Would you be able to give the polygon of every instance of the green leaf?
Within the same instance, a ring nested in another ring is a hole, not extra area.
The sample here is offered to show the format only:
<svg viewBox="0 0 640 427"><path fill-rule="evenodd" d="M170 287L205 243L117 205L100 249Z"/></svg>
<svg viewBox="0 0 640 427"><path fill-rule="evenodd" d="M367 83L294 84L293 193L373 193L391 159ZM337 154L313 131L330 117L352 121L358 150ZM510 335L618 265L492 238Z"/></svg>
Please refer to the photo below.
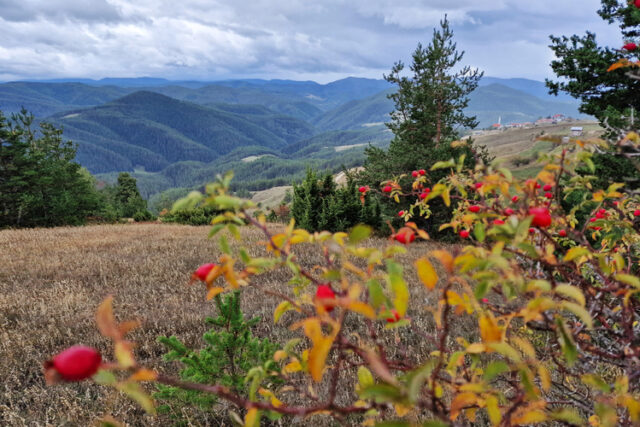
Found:
<svg viewBox="0 0 640 427"><path fill-rule="evenodd" d="M219 241L219 246L221 251L226 254L229 255L231 254L231 250L227 239L225 235L221 235Z"/></svg>
<svg viewBox="0 0 640 427"><path fill-rule="evenodd" d="M474 235L477 241L481 243L485 242L486 235L486 231L484 223L477 223L474 227Z"/></svg>
<svg viewBox="0 0 640 427"><path fill-rule="evenodd" d="M580 415L578 411L573 408L564 407L557 410L551 412L551 416L553 419L578 426L586 425L584 418Z"/></svg>
<svg viewBox="0 0 640 427"><path fill-rule="evenodd" d="M365 240L370 236L372 231L371 227L361 224L354 227L349 234L349 243L355 245Z"/></svg>
<svg viewBox="0 0 640 427"><path fill-rule="evenodd" d="M362 399L372 399L379 403L394 402L401 403L405 401L405 397L401 390L394 386L389 384L376 384L361 390L359 394Z"/></svg>
<svg viewBox="0 0 640 427"><path fill-rule="evenodd" d="M640 289L640 278L637 277L632 275L626 274L615 274L615 279L622 282L632 286L636 288Z"/></svg>
<svg viewBox="0 0 640 427"><path fill-rule="evenodd" d="M578 354L577 349L574 342L572 338L568 332L565 325L560 318L556 318L556 322L558 333L558 340L561 346L565 359L570 366L577 360Z"/></svg>
<svg viewBox="0 0 640 427"><path fill-rule="evenodd" d="M501 374L510 371L509 365L503 361L493 361L487 365L484 371L483 379L488 383Z"/></svg>
<svg viewBox="0 0 640 427"><path fill-rule="evenodd" d="M439 161L433 164L433 165L430 170L432 171L440 169L452 168L456 166L454 159L452 159L448 161Z"/></svg>
<svg viewBox="0 0 640 427"><path fill-rule="evenodd" d="M155 414L155 409L153 401L150 396L145 393L140 384L136 382L128 381L116 385L116 388L137 402L146 412L151 414Z"/></svg>
<svg viewBox="0 0 640 427"><path fill-rule="evenodd" d="M375 384L375 381L373 376L371 372L366 367L362 366L360 366L357 371L358 379L360 387L364 389L365 388L369 387Z"/></svg>
<svg viewBox="0 0 640 427"><path fill-rule="evenodd" d="M408 386L408 395L409 399L413 404L417 401L420 396L422 388L424 384L431 374L434 368L436 361L434 360L430 360L419 368L409 373L407 382Z"/></svg>
<svg viewBox="0 0 640 427"><path fill-rule="evenodd" d="M572 248L568 250L564 257L564 262L569 262L581 257L586 256L590 254L589 250L583 247L578 246Z"/></svg>
<svg viewBox="0 0 640 427"><path fill-rule="evenodd" d="M220 231L226 227L226 224L215 224L211 229L208 235L209 238L213 237L215 235Z"/></svg>
<svg viewBox="0 0 640 427"><path fill-rule="evenodd" d="M595 374L586 374L581 377L581 381L586 385L605 393L611 393L611 388L608 383L604 381L601 377Z"/></svg>
<svg viewBox="0 0 640 427"><path fill-rule="evenodd" d="M102 385L112 385L116 383L117 379L115 375L110 371L104 369L100 369L92 378L95 383Z"/></svg>
<svg viewBox="0 0 640 427"><path fill-rule="evenodd" d="M403 277L403 269L401 265L395 261L387 260L387 268L389 275L389 281L394 297L394 306L401 317L405 316L408 304L409 298L410 297L407 285Z"/></svg>

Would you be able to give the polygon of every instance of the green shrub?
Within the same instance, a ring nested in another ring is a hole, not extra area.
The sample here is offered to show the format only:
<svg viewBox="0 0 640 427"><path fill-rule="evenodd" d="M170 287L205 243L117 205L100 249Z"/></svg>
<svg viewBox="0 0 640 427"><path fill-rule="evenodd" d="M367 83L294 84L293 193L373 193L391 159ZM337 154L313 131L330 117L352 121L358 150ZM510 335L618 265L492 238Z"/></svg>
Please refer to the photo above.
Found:
<svg viewBox="0 0 640 427"><path fill-rule="evenodd" d="M162 218L162 222L177 223L191 225L207 225L211 223L212 219L218 215L219 211L213 208L206 206L208 207L198 207L190 209L182 209L165 214Z"/></svg>
<svg viewBox="0 0 640 427"><path fill-rule="evenodd" d="M258 317L247 319L242 312L240 302L241 291L236 291L222 298L218 295L214 300L219 315L214 318L209 317L204 321L214 328L202 335L206 346L200 350L192 350L175 337L159 337L158 341L170 350L164 357L165 361L181 363L184 367L180 372L180 377L185 380L203 384L220 384L243 396L248 396L256 390L251 391L245 379L252 368L259 366L269 373L279 372L279 368L273 360L273 355L279 347L267 339L260 339L252 335L251 328L262 320ZM154 397L165 402L158 410L179 416L181 407L192 406L205 411L209 410L219 401L215 395L168 386L158 385L159 390ZM263 384L277 384L281 382L277 375L268 376Z"/></svg>
<svg viewBox="0 0 640 427"><path fill-rule="evenodd" d="M133 219L137 222L152 221L156 219L156 218L150 211L146 210L142 210L138 211L134 214Z"/></svg>

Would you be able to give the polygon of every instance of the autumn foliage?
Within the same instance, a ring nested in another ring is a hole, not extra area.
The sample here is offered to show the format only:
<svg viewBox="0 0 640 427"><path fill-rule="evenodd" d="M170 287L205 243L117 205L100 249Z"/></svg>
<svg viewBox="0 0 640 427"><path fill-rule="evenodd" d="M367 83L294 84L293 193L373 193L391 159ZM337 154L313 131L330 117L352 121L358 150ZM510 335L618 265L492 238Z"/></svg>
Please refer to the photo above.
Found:
<svg viewBox="0 0 640 427"><path fill-rule="evenodd" d="M108 299L97 310L100 332L114 340L114 362L102 362L94 380L126 392L152 412L154 404L138 383L145 380L216 395L242 408L245 426L257 425L263 415L305 416L327 414L345 422L369 425L392 419L399 425L441 425L475 423L490 425L528 425L553 421L573 425L630 425L640 423L640 279L637 269L640 238L639 196L625 192L623 183L613 183L605 190L592 191L568 213L558 202L574 192L590 190L589 178L576 173L576 168L591 168L592 153L608 144L601 140L573 140L544 156L545 167L534 180L520 181L498 165L480 165L472 172L464 172L462 158L434 165L434 169L449 169L449 175L433 186L426 198L421 188L428 175L416 174L409 189L399 186L400 176L376 190L394 197L414 200L404 215L406 226L395 233L384 250L366 245L371 229L358 225L348 233L308 232L291 224L280 233L271 233L264 218L252 218L252 203L229 195L230 175L208 186L206 195L193 194L183 203L209 205L225 212L214 219L211 233L219 235L220 258L195 270L194 282L204 282L203 299L249 286L260 288L260 276L277 268L287 268L290 279L279 292L267 291L282 301L274 308L273 327L280 327L285 313L295 320L289 326L299 337L283 344L273 357L283 383L271 390L261 382L274 373L259 365L251 370L251 394L243 398L222 385L191 383L165 376L136 362L132 344L124 336L136 323L116 323ZM452 220L444 225L465 238L466 245L431 251L415 261L415 271L405 271L397 259L409 244L429 237L410 220L428 209L429 202L437 198L448 204L458 201ZM400 357L381 343L380 331L392 332L406 327L430 344L430 352ZM408 311L412 282L419 283L436 296L437 303L423 308L433 316L433 330L424 330L413 324ZM228 238L240 239L239 228L248 224L264 233L265 257L252 257L245 248L233 253ZM319 250L326 262L304 269L297 257L298 248ZM625 150L640 149L640 137L632 132L624 137ZM462 335L454 333L453 324L466 318L474 328ZM579 223L575 213L589 206L590 219ZM353 376L340 375L351 370Z"/></svg>

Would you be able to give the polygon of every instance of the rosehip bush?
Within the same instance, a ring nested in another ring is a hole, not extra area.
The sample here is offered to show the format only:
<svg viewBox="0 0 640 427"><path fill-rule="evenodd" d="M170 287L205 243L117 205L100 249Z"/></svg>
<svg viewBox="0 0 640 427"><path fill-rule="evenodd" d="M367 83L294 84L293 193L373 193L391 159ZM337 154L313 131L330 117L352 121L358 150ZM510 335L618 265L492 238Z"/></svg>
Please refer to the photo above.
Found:
<svg viewBox="0 0 640 427"><path fill-rule="evenodd" d="M497 164L479 165L472 171L464 171L459 158L433 166L450 171L425 194L419 185L403 186L393 178L380 189L391 188L389 197L407 197L413 201L404 214L405 226L393 234L383 249L370 246L370 228L356 225L349 233L311 232L290 225L274 232L263 217L252 218L253 203L229 195L230 174L207 186L207 194L191 194L185 204L211 206L223 212L213 220L211 235L219 235L220 258L194 278L203 280L203 297L210 298L245 287L261 288L261 276L277 269L287 269L289 276L278 291L265 291L281 300L274 308L273 328L282 327L282 315L295 319L288 327L298 335L275 352L272 359L280 369L276 374L267 364L255 366L247 375L248 396L240 395L220 384L200 384L166 376L136 362L131 343L123 340L131 324L115 324L109 299L97 310L100 330L115 342L115 362L103 364L93 379L125 391L151 411L154 407L137 383L147 380L182 389L210 393L237 406L246 426L258 425L262 417L302 417L326 413L342 424L441 425L486 425L503 426L543 424L608 426L640 424L640 279L638 272L640 241L640 195L625 191L623 183L611 183L607 189L591 191L589 178L575 172L580 168L593 169L592 154L608 144L602 140L570 142L543 156L544 168L533 180L521 181ZM397 257L429 236L411 220L426 214L434 200L454 207L452 220L441 226L460 235L466 244L425 251L411 270L403 268ZM436 302L421 309L433 318L433 330L421 330L407 313L416 285L433 295ZM228 236L242 241L239 228L248 225L264 233L264 256L252 257L247 249L232 250ZM308 269L302 265L299 253L315 248L325 261ZM568 212L563 210L560 201L577 191L590 194ZM402 339L408 335L422 338L428 350L416 354ZM397 333L396 348L385 346L379 334L387 330ZM626 149L640 151L640 136L631 133L625 137ZM579 222L575 212L589 205L593 221ZM465 321L473 327L462 336L454 331L454 324ZM283 382L276 386L265 380L277 374Z"/></svg>

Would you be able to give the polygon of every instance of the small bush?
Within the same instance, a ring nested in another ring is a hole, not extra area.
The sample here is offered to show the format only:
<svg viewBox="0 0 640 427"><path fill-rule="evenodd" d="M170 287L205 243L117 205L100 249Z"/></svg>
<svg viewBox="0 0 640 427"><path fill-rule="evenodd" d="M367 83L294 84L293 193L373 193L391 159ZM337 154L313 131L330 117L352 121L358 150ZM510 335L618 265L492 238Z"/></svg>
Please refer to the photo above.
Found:
<svg viewBox="0 0 640 427"><path fill-rule="evenodd" d="M140 210L142 211L138 211L134 214L133 219L137 222L152 221L156 219L156 218L152 213L147 210Z"/></svg>
<svg viewBox="0 0 640 427"><path fill-rule="evenodd" d="M168 213L161 217L163 222L184 224L189 225L208 225L218 215L219 211L209 206L199 207L189 209L183 209Z"/></svg>

